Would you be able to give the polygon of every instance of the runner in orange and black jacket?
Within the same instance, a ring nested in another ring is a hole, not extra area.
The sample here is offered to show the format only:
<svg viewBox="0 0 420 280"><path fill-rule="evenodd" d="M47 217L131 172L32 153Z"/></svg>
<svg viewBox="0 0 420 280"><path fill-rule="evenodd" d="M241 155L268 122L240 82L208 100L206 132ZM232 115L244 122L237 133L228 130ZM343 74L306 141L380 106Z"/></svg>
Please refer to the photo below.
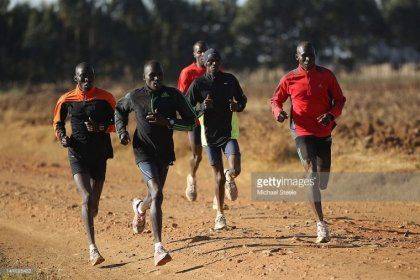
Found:
<svg viewBox="0 0 420 280"><path fill-rule="evenodd" d="M90 254L90 258L93 265L96 265L104 261L95 244L93 218L97 215L100 197L102 191L106 170L106 160L113 157L113 151L109 132L115 132L114 123L114 110L116 102L111 93L93 86L94 80L94 71L92 66L87 63L81 63L76 66L75 73L76 88L60 97L55 107L53 125L56 136L60 141L63 147L68 148L68 157L75 182L83 198L82 211L82 218L87 232ZM70 117L72 135L69 137L66 132L65 121L68 116Z"/></svg>

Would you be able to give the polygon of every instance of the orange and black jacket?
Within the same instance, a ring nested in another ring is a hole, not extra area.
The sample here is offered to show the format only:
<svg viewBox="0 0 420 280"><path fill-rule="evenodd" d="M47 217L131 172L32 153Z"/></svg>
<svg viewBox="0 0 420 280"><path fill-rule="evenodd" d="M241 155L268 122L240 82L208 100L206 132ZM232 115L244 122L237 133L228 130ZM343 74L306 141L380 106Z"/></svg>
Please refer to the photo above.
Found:
<svg viewBox="0 0 420 280"><path fill-rule="evenodd" d="M113 158L113 152L109 132L115 132L114 121L114 111L116 102L112 94L104 90L95 87L84 93L77 86L75 89L62 95L59 99L54 110L54 114L53 125L56 137L59 139L66 135L65 121L68 116L70 117L72 135L71 136L71 149L82 156L94 153L109 158ZM90 121L96 124L104 124L107 128L106 132L88 132L85 122Z"/></svg>

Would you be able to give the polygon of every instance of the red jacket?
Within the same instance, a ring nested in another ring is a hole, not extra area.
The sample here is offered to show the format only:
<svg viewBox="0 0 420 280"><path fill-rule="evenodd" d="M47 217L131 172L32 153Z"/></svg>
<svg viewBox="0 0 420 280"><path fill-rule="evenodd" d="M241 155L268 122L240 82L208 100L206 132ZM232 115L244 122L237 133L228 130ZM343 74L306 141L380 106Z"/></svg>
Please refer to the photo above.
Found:
<svg viewBox="0 0 420 280"><path fill-rule="evenodd" d="M181 92L185 94L191 84L196 78L200 77L205 74L206 70L206 68L199 67L194 61L193 63L183 69L180 74L177 87Z"/></svg>
<svg viewBox="0 0 420 280"><path fill-rule="evenodd" d="M336 118L340 116L346 100L338 83L333 73L329 70L320 66L316 66L307 71L300 66L284 76L277 87L271 100L271 106L273 115L276 120L283 109L283 104L290 96L292 105L291 112L291 127L298 136L313 135L319 137L325 137L331 135L331 132L335 125L335 122L331 122L328 126L324 126L318 123L317 118L325 113L330 113Z"/></svg>

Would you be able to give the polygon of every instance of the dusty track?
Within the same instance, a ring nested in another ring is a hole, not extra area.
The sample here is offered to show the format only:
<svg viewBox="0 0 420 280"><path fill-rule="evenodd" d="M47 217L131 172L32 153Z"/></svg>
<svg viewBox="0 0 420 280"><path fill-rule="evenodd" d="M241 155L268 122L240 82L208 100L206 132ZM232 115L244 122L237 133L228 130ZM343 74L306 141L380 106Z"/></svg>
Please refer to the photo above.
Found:
<svg viewBox="0 0 420 280"><path fill-rule="evenodd" d="M396 202L365 203L359 202L337 202L325 203L325 214L330 225L333 239L327 246L314 245L315 228L311 213L305 203L272 203L250 201L250 173L256 167L247 161L245 153L242 177L239 181L240 197L236 202L230 204L227 216L231 229L218 233L211 231L215 212L211 210L212 190L212 180L208 172L208 165L205 158L199 172L200 187L198 201L190 204L184 197L184 185L186 161L185 153L180 153L176 165L171 168L165 190L164 213L164 241L172 252L173 261L163 267L155 268L152 262L152 238L149 228L143 235L132 235L130 225L132 216L130 204L130 198L145 194L145 188L133 163L131 148L116 147L116 158L109 162L107 178L102 197L99 215L95 222L98 245L107 261L103 265L93 268L87 262L88 256L86 241L80 218L80 199L70 175L65 151L53 140L50 126L25 127L17 124L6 127L2 125L1 130L12 137L2 137L0 144L0 252L5 258L1 265L7 267L30 267L49 278L94 279L123 279L154 278L158 276L165 278L255 278L259 277L296 279L300 278L315 279L418 279L420 267L420 204ZM416 166L412 159L388 154L379 155L354 152L334 156L336 166L352 167L354 171L361 170L396 170L415 171ZM279 168L285 170L301 168L295 159ZM185 145L183 134L177 134L177 146Z"/></svg>

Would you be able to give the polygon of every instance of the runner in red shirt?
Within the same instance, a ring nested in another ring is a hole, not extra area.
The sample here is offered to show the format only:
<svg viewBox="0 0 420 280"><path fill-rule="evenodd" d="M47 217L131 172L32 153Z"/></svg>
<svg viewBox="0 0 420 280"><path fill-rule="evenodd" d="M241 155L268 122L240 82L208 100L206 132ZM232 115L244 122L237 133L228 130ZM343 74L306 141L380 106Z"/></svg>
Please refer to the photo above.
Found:
<svg viewBox="0 0 420 280"><path fill-rule="evenodd" d="M201 127L198 122L196 127L192 131L188 131L188 135L192 154L190 161L190 172L187 177L186 197L190 201L195 201L197 196L196 172L202 159ZM178 89L184 94L186 93L190 86L193 81L197 78L202 76L206 73L206 69L204 65L203 56L204 52L208 49L207 44L203 41L197 41L193 46L193 54L195 61L181 71L178 82Z"/></svg>
<svg viewBox="0 0 420 280"><path fill-rule="evenodd" d="M315 180L315 185L310 188L310 204L317 217L317 243L328 242L330 238L328 228L323 218L320 189L326 189L328 182L331 163L331 146L332 142L331 133L336 124L335 119L340 116L346 100L334 75L330 70L315 64L315 51L311 42L301 42L298 46L296 52L296 59L299 67L285 75L281 80L271 100L272 113L277 121L282 122L289 117L283 109L283 104L290 96L291 102L291 119L290 123L292 134L295 140L298 154L309 176Z"/></svg>

